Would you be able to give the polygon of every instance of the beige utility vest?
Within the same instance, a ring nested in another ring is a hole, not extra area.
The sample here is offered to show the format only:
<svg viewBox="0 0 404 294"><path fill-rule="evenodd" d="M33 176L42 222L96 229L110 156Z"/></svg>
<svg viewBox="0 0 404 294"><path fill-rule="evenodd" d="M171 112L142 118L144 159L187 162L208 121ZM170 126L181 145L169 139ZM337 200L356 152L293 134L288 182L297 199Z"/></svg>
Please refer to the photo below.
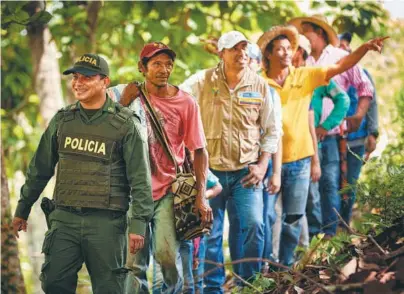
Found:
<svg viewBox="0 0 404 294"><path fill-rule="evenodd" d="M266 82L250 69L247 69L242 80L233 91L230 91L225 79L221 65L217 67L207 70L202 92L199 98L199 102L204 130L207 141L207 147L209 155L209 167L215 170L224 171L233 171L241 169L250 163L257 162L259 157L260 143L260 111L264 104L264 98L267 97L267 91Z"/></svg>

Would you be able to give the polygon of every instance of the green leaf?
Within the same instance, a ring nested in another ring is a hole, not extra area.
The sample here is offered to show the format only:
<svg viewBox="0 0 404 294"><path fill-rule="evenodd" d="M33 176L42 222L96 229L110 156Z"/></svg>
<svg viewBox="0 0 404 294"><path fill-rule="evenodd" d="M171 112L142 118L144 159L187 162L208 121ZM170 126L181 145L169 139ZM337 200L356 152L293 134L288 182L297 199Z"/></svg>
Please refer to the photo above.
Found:
<svg viewBox="0 0 404 294"><path fill-rule="evenodd" d="M6 1L8 2L4 3L7 9L10 13L14 14L21 10L28 2L29 1Z"/></svg>
<svg viewBox="0 0 404 294"><path fill-rule="evenodd" d="M332 7L337 7L338 3L339 5L338 1L326 1L326 4Z"/></svg>
<svg viewBox="0 0 404 294"><path fill-rule="evenodd" d="M251 28L251 18L249 18L245 16L243 16L239 21L239 23L238 23L241 28L245 30L251 30L252 26Z"/></svg>
<svg viewBox="0 0 404 294"><path fill-rule="evenodd" d="M270 29L272 27L273 23L273 18L268 15L268 13L263 13L265 14L259 14L256 20L257 20L258 26L259 26L261 30L266 31Z"/></svg>
<svg viewBox="0 0 404 294"><path fill-rule="evenodd" d="M195 35L200 35L204 33L207 27L207 20L205 14L198 9L194 9L191 13L191 18L197 25L197 27L195 31L194 30Z"/></svg>
<svg viewBox="0 0 404 294"><path fill-rule="evenodd" d="M14 14L14 20L20 23L26 23L28 22L30 17L29 18L29 14L25 11L20 10L19 12L18 10L18 12Z"/></svg>
<svg viewBox="0 0 404 294"><path fill-rule="evenodd" d="M41 11L34 14L34 15L30 17L29 21L30 23L47 24L50 20L52 17L52 16L49 12L45 11Z"/></svg>

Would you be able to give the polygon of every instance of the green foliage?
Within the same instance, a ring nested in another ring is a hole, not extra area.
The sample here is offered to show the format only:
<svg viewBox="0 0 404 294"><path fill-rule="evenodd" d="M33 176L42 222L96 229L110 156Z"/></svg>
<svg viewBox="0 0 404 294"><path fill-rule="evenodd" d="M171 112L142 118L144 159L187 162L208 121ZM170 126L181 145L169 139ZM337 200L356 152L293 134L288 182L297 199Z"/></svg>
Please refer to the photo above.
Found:
<svg viewBox="0 0 404 294"><path fill-rule="evenodd" d="M24 28L20 26L15 26L10 30L2 30L2 38L1 42L2 56L1 79L2 88L1 89L1 108L10 110L17 107L33 92L32 77L32 67L30 51L27 43Z"/></svg>
<svg viewBox="0 0 404 294"><path fill-rule="evenodd" d="M320 8L326 9L325 15L332 16L333 20L332 25L336 28L338 33L341 33L347 31L355 33L362 38L366 37L369 38L385 33L387 29L387 22L389 15L387 11L383 9L381 3L370 1L327 1L323 2L312 2L312 7L317 9Z"/></svg>
<svg viewBox="0 0 404 294"><path fill-rule="evenodd" d="M38 110L39 99L36 95L32 95L27 98L22 108L25 112L19 111L1 109L1 120L2 146L4 150L6 159L8 159L6 166L6 170L8 178L12 178L16 170L26 170L36 148L42 131L39 127L40 120Z"/></svg>
<svg viewBox="0 0 404 294"><path fill-rule="evenodd" d="M241 289L237 287L232 289L232 293L237 294L235 293L247 294L251 294L262 293L275 289L277 284L275 280L271 278L268 278L260 274L256 274L254 281L250 284L254 287L251 287L247 286Z"/></svg>
<svg viewBox="0 0 404 294"><path fill-rule="evenodd" d="M328 241L323 239L324 234L319 234L318 236L314 236L311 241L308 248L298 246L296 250L297 255L303 256L296 265L296 269L299 270L303 269L305 265L309 264L320 265L325 263L333 265L340 265L344 263L349 256L348 254L338 254L344 247L345 249L347 245L351 244L351 240L357 236L351 235L353 236L341 232Z"/></svg>
<svg viewBox="0 0 404 294"><path fill-rule="evenodd" d="M177 54L176 68L171 78L171 82L175 84L181 83L186 77L201 69L212 67L218 62L218 58L205 51L199 38L215 37L219 38L222 32L234 29L242 31L249 36L256 32L269 29L271 25L282 23L300 11L294 3L272 2L244 2L230 1L196 2L192 1L186 2L179 1L161 2L156 1L140 2L113 2L105 1L98 15L98 24L95 32L95 44L89 44L89 34L92 33L85 21L87 17L88 3L60 2L54 4L54 18L49 26L54 36L66 36L55 40L62 53L62 68L71 65L72 57L77 57L84 53L95 49L110 60L113 83L125 83L134 79L143 79L137 69L138 55L145 43L152 41L163 41L175 50Z"/></svg>
<svg viewBox="0 0 404 294"><path fill-rule="evenodd" d="M404 162L386 159L388 153L378 159L372 160L365 165L368 165L365 172L366 180L357 182L357 195L358 201L361 206L362 210L371 212L371 214L367 215L366 220L361 222L362 229L373 227L383 227L391 225L393 221L399 217L404 215ZM385 164L390 160L390 164Z"/></svg>
<svg viewBox="0 0 404 294"><path fill-rule="evenodd" d="M396 113L397 115L393 122L401 127L397 135L396 142L387 146L387 147L384 153L384 160L386 160L388 165L404 165L404 156L403 152L404 148L404 93L404 86L397 94L395 97Z"/></svg>
<svg viewBox="0 0 404 294"><path fill-rule="evenodd" d="M45 24L49 22L52 16L49 12L43 10L36 13L30 16L27 10L27 5L29 5L31 1L10 1L6 2L2 2L1 7L2 20L1 21L1 29L8 29L11 24L18 24L24 26L32 24Z"/></svg>

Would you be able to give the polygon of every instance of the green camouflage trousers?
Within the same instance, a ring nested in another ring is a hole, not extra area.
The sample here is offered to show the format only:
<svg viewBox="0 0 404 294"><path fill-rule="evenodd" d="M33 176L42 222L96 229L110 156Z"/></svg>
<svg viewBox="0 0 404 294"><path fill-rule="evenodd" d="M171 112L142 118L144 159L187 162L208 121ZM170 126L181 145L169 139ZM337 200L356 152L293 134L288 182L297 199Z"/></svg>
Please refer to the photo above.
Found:
<svg viewBox="0 0 404 294"><path fill-rule="evenodd" d="M51 228L46 232L42 250L45 255L45 259L40 278L44 292L50 294L76 293L78 273L84 262L91 278L93 293L125 293L125 280L128 272L124 268L127 252L127 240L126 236L127 218L125 213L105 210L88 209L83 211L70 211L58 208L53 211L49 217Z"/></svg>

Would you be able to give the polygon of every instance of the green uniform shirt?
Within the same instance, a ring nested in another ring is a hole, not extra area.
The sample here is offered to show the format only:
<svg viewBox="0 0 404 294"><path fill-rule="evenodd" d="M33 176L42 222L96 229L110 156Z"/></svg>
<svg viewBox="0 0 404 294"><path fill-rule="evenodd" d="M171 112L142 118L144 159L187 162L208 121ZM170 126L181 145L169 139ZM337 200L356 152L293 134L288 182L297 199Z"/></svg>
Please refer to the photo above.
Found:
<svg viewBox="0 0 404 294"><path fill-rule="evenodd" d="M350 103L350 99L347 93L344 91L331 79L329 84L326 86L317 87L313 93L311 105L314 111L315 123L315 128L319 125L322 112L323 97L327 97L331 98L334 104L334 108L330 114L322 124L321 123L322 127L328 131L334 128L340 124L345 116L349 107Z"/></svg>
<svg viewBox="0 0 404 294"><path fill-rule="evenodd" d="M129 129L123 140L123 156L126 166L126 171L129 184L131 188L132 202L130 207L132 216L129 232L134 234L145 235L146 225L151 219L154 207L152 196L151 177L148 153L148 145L145 136L142 136L140 130L141 126L139 121L135 116ZM16 209L15 216L25 219L28 219L32 206L37 200L50 179L54 174L56 165L59 159L58 150L57 133L60 116L55 114L41 138L39 145L29 165L26 176L26 181L21 190L21 195ZM99 110L89 119L78 101L73 107L78 107L80 115L84 122L91 124L96 124L105 119L110 111L115 111L115 106L113 101L108 97L103 107Z"/></svg>

